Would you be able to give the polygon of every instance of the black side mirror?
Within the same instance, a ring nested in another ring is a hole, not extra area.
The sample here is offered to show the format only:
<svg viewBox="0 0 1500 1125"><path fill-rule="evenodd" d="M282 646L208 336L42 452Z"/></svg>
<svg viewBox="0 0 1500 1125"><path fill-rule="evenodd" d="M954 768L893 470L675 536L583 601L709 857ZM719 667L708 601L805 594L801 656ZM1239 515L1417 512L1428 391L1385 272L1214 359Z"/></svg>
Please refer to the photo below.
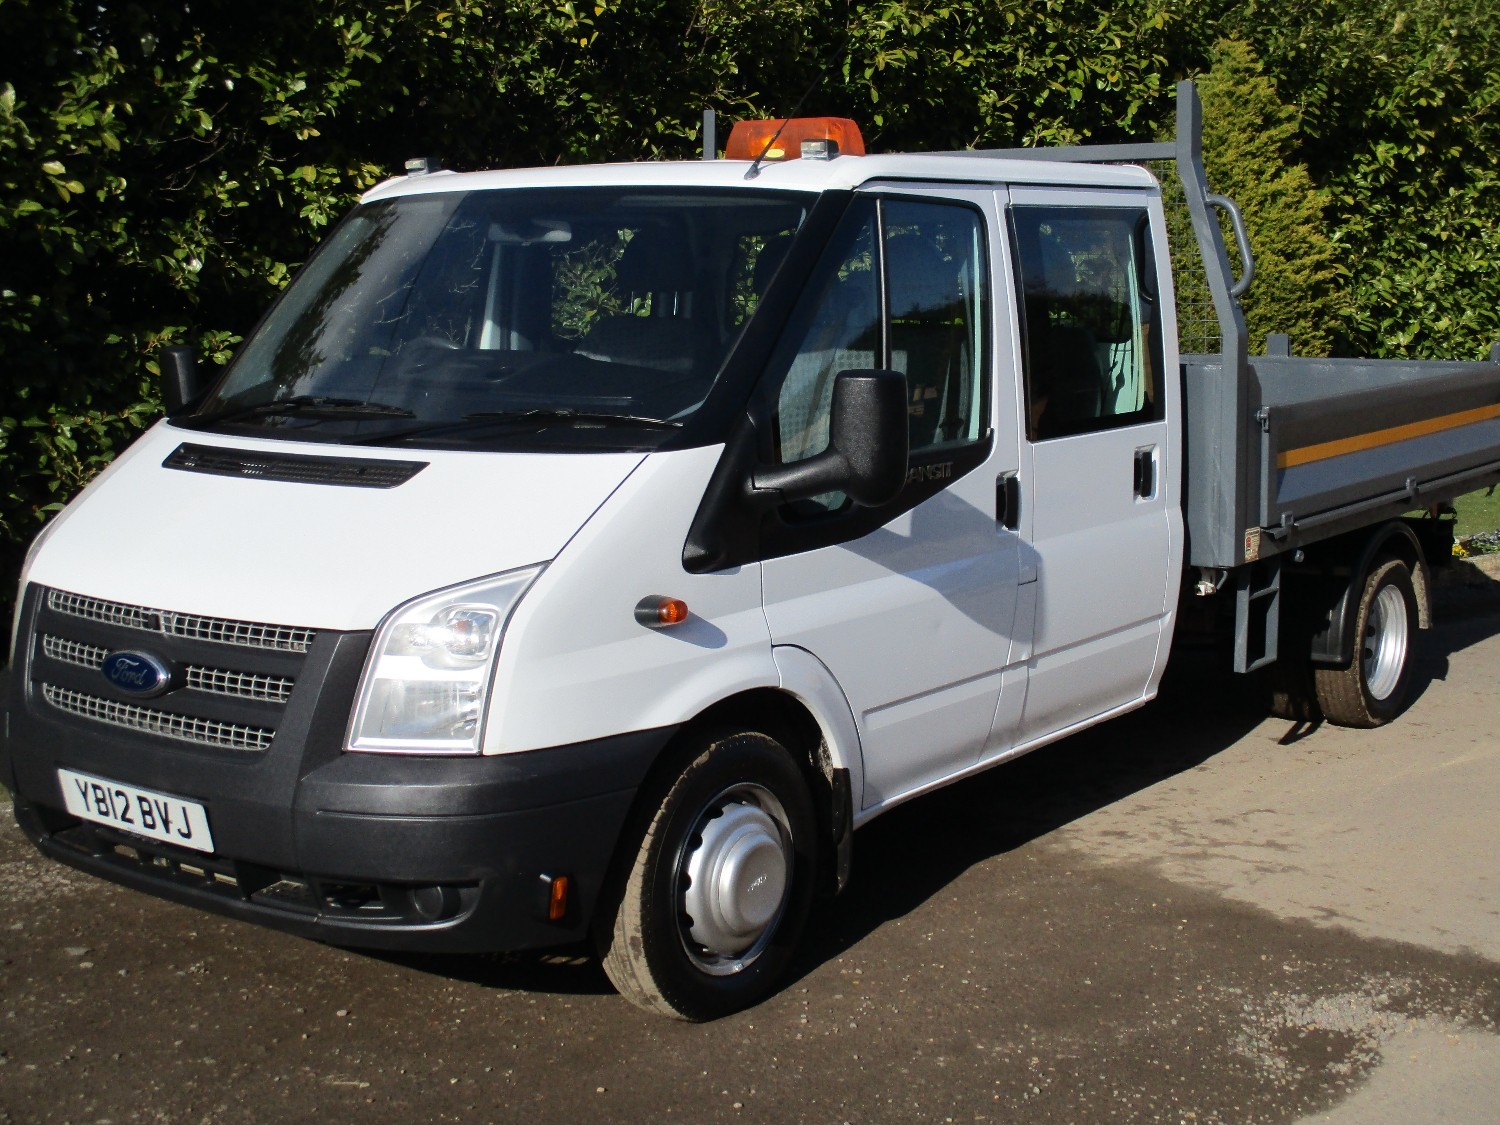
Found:
<svg viewBox="0 0 1500 1125"><path fill-rule="evenodd" d="M758 501L775 504L843 490L855 504L865 507L879 506L896 498L906 479L909 450L906 376L891 370L847 370L836 375L831 402L829 446L824 452L790 465L758 467L751 476L750 496Z"/></svg>
<svg viewBox="0 0 1500 1125"><path fill-rule="evenodd" d="M201 395L202 389L195 350L187 345L176 345L164 349L160 356L161 390L165 414L169 419L184 415Z"/></svg>

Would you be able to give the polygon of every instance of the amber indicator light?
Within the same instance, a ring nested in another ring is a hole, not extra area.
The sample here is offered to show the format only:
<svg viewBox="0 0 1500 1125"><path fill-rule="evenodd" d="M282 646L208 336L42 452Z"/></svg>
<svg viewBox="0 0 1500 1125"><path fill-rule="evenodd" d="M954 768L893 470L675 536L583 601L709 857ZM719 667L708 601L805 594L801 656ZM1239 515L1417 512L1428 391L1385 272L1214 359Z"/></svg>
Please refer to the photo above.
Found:
<svg viewBox="0 0 1500 1125"><path fill-rule="evenodd" d="M567 914L568 896L570 885L570 877L566 875L553 877L549 889L547 915L549 921L555 922L562 921Z"/></svg>
<svg viewBox="0 0 1500 1125"><path fill-rule="evenodd" d="M635 617L637 622L650 628L665 628L684 623L689 617L688 605L680 599L656 595L642 599L635 608Z"/></svg>

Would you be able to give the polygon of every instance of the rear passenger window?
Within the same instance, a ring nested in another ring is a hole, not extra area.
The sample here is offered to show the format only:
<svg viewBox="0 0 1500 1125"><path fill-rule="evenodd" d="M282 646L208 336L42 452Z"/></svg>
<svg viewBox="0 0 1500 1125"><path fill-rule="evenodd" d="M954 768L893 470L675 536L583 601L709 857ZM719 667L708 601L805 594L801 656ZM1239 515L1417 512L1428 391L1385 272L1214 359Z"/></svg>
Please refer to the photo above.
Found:
<svg viewBox="0 0 1500 1125"><path fill-rule="evenodd" d="M1162 415L1160 323L1152 272L1154 260L1145 210L1107 208L1017 207L1011 210L1011 231L1022 311L1028 438L1040 440L1159 420Z"/></svg>

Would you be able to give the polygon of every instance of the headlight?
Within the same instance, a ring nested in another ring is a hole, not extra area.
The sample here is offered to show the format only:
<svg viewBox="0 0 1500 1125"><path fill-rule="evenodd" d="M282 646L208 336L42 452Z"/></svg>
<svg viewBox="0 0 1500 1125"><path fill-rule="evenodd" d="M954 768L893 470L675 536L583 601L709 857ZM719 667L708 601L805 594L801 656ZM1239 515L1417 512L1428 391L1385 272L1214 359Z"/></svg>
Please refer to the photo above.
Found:
<svg viewBox="0 0 1500 1125"><path fill-rule="evenodd" d="M543 568L538 566L495 576L421 597L395 609L382 623L366 663L347 742L348 750L423 754L476 753L480 748L487 698L501 639L512 610Z"/></svg>

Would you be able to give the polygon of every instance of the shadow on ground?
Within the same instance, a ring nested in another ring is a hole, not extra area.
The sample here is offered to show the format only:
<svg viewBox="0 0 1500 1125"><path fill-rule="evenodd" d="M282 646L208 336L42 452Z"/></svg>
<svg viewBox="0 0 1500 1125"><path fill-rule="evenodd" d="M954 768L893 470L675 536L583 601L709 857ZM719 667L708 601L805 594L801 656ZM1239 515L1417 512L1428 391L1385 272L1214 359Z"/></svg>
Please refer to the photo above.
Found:
<svg viewBox="0 0 1500 1125"><path fill-rule="evenodd" d="M970 867L1025 845L1114 802L1208 761L1265 721L1266 686L1255 679L1232 675L1222 654L1190 648L1173 657L1157 700L1144 708L896 808L857 834L853 878L844 894L819 906L786 984L790 985L852 948L886 923L905 916L945 889ZM541 954L442 956L373 953L369 955L449 978L504 989L571 995L603 994L613 990L588 949L577 947ZM1413 686L1414 701L1435 681L1446 679L1450 656L1500 631L1500 617L1492 606L1461 602L1442 606L1438 627L1420 636ZM1283 743L1306 735L1307 726L1287 722Z"/></svg>

